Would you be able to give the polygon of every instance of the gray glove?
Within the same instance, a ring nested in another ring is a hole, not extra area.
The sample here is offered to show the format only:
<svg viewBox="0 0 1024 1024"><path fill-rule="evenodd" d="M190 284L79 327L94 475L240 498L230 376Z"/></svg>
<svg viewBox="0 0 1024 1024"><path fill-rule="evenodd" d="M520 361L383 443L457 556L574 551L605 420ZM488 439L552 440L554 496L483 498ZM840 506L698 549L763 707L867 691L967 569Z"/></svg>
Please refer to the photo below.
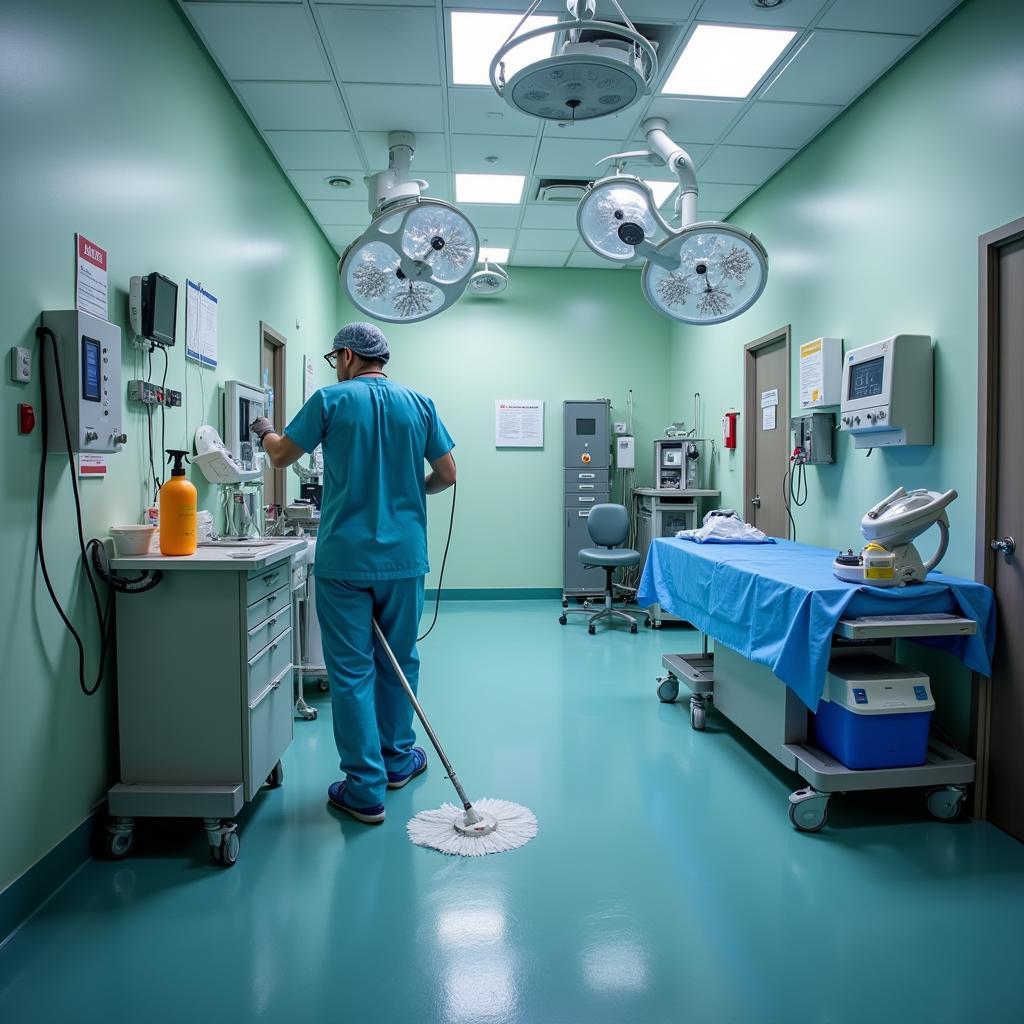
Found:
<svg viewBox="0 0 1024 1024"><path fill-rule="evenodd" d="M274 431L274 427L272 421L266 417L257 417L250 426L251 431L261 443L265 435Z"/></svg>

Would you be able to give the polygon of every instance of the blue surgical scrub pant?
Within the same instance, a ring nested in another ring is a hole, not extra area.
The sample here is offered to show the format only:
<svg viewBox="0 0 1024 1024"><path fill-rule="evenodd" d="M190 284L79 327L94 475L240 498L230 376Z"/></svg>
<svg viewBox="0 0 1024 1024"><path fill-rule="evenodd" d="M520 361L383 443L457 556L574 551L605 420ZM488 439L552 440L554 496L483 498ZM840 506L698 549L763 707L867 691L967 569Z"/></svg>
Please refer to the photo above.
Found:
<svg viewBox="0 0 1024 1024"><path fill-rule="evenodd" d="M333 727L341 765L348 782L345 799L356 807L369 807L384 801L388 772L406 773L413 768L413 710L406 694L373 633L371 618L376 618L414 691L418 686L419 664L416 641L424 599L424 576L403 579L347 581L316 576L316 605L332 699Z"/></svg>

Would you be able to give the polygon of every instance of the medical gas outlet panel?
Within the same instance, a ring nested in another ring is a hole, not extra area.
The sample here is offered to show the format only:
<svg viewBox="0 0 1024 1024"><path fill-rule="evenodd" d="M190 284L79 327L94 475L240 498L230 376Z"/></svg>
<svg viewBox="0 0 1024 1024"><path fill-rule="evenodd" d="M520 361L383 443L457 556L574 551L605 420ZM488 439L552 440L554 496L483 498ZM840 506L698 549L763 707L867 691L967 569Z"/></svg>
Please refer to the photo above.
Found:
<svg viewBox="0 0 1024 1024"><path fill-rule="evenodd" d="M48 451L65 452L66 444L61 418L60 380L63 384L68 427L73 453L104 454L118 452L127 441L123 428L123 408L121 390L121 332L119 327L82 311L44 311L41 325L54 333L59 370L53 365L54 350L48 336L41 340L41 358L45 359L48 415L50 422L48 433Z"/></svg>
<svg viewBox="0 0 1024 1024"><path fill-rule="evenodd" d="M933 354L930 336L901 334L847 352L844 358L841 398L840 429L853 435L856 448L865 448L933 444Z"/></svg>

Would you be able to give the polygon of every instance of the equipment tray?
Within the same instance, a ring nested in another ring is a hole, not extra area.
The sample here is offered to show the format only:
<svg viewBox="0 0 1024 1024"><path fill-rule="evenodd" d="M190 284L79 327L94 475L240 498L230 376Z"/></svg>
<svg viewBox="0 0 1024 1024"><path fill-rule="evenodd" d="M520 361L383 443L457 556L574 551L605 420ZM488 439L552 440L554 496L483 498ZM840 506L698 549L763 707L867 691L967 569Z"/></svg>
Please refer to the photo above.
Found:
<svg viewBox="0 0 1024 1024"><path fill-rule="evenodd" d="M675 677L685 682L690 689L696 692L709 694L714 692L714 652L703 653L664 655L662 659L663 666Z"/></svg>
<svg viewBox="0 0 1024 1024"><path fill-rule="evenodd" d="M836 626L835 633L843 638L857 640L908 637L974 635L977 631L977 621L946 613L931 614L862 616L840 619Z"/></svg>

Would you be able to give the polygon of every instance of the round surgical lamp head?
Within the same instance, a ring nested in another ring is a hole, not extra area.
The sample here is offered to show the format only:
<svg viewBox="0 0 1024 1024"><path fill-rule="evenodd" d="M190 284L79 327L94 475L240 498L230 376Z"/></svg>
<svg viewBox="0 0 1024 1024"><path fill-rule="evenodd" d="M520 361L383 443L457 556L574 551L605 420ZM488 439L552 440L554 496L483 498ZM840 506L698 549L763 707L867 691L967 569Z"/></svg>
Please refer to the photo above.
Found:
<svg viewBox="0 0 1024 1024"><path fill-rule="evenodd" d="M443 311L461 296L477 263L479 244L475 227L457 208L441 200L421 197L396 201L377 214L364 234L347 248L339 263L339 272L347 295L354 305L368 316L387 322L409 323L426 319Z"/></svg>
<svg viewBox="0 0 1024 1024"><path fill-rule="evenodd" d="M655 213L657 206L650 188L640 179L631 175L614 175L595 182L586 193L577 208L577 226L581 236L590 249L604 258L625 264L634 259L636 246L645 241L651 242L658 233L659 219Z"/></svg>
<svg viewBox="0 0 1024 1024"><path fill-rule="evenodd" d="M509 273L498 265L491 266L489 262L485 260L483 268L474 272L470 278L467 291L471 294L480 297L490 297L501 293L507 288L509 280Z"/></svg>
<svg viewBox="0 0 1024 1024"><path fill-rule="evenodd" d="M694 224L663 242L649 258L642 271L643 292L651 305L670 318L693 325L710 325L727 321L747 310L762 293L766 283L768 267L766 250L754 235L726 223L708 221Z"/></svg>
<svg viewBox="0 0 1024 1024"><path fill-rule="evenodd" d="M589 120L617 113L632 105L648 93L657 74L658 65L655 47L629 23L624 25L577 16L579 7L570 0L569 8L575 19L562 21L520 33L514 32L493 57L490 68L490 80L493 88L507 103L520 112L546 120L565 122ZM564 33L567 37L558 52L519 68L506 82L505 63L510 53L527 41L546 35L556 36ZM584 15L593 14L593 5L584 5ZM581 41L583 32L595 37L593 41Z"/></svg>

